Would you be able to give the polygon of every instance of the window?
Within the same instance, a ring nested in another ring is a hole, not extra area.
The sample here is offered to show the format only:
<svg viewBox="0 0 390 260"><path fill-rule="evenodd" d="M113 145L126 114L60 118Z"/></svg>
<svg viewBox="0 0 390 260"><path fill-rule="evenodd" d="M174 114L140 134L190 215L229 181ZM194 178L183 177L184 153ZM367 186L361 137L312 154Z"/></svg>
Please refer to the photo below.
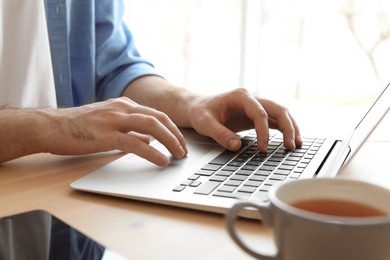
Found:
<svg viewBox="0 0 390 260"><path fill-rule="evenodd" d="M205 93L215 93L223 90L237 88L240 73L241 15L241 0L127 0L125 18L135 37L138 48L143 56L153 62L159 72L171 82L175 84Z"/></svg>
<svg viewBox="0 0 390 260"><path fill-rule="evenodd" d="M361 116L361 111L351 107L367 108L371 101L390 80L390 2L386 0L332 0L326 1L310 0L127 0L126 20L135 36L137 44L143 56L151 60L162 74L174 84L205 93L216 93L239 87L245 87L268 98L279 100L299 100L299 104L323 104L330 118L343 109L350 117L350 111L358 111L357 115ZM346 119L345 114L339 120Z"/></svg>
<svg viewBox="0 0 390 260"><path fill-rule="evenodd" d="M269 95L282 95L302 99L306 99L345 105L347 100L354 102L364 102L367 97L377 93L390 79L390 23L390 5L386 1L378 0L368 1L362 0L302 1L268 0L263 2L262 9L263 16L261 30L259 78L259 86L266 86L263 90ZM354 99L349 98L352 93Z"/></svg>

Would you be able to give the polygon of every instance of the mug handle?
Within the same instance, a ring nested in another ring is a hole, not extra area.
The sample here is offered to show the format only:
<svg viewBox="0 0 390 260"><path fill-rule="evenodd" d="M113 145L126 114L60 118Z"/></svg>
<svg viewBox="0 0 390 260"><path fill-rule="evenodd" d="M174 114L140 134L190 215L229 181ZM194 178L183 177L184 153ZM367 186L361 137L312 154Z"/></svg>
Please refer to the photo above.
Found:
<svg viewBox="0 0 390 260"><path fill-rule="evenodd" d="M259 252L257 252L244 244L238 235L236 228L235 222L241 210L246 207L251 207L256 209L261 212L263 222L271 226L272 220L270 213L270 202L266 205L261 205L249 202L239 202L235 204L230 208L226 215L226 224L229 234L238 246L247 253L254 257L258 259L267 260L275 260L277 255L269 255Z"/></svg>

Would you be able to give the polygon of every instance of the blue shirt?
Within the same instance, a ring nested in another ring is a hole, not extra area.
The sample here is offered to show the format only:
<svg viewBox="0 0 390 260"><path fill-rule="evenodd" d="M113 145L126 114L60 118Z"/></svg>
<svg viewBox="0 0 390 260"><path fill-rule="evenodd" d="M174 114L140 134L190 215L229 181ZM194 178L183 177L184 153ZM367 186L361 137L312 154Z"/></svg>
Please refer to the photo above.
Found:
<svg viewBox="0 0 390 260"><path fill-rule="evenodd" d="M85 104L120 96L130 82L142 76L149 75L156 75L153 65L142 58L134 45L133 36L122 20L124 5L122 0L45 0L47 20L55 83L58 107L79 106Z"/></svg>

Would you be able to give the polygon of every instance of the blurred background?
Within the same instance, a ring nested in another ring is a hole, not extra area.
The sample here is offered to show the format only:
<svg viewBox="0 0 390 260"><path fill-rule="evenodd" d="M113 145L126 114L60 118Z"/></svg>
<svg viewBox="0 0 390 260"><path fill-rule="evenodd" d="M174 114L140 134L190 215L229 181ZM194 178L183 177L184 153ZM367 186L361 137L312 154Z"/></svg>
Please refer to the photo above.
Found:
<svg viewBox="0 0 390 260"><path fill-rule="evenodd" d="M244 87L264 97L272 99L288 106L298 120L305 122L307 128L313 127L327 129L331 125L349 126L357 120L372 101L390 80L390 1L385 0L199 0L125 0L126 6L125 20L135 37L137 46L143 56L152 62L161 74L174 84L206 94L217 93L240 87ZM310 107L309 112L302 109Z"/></svg>

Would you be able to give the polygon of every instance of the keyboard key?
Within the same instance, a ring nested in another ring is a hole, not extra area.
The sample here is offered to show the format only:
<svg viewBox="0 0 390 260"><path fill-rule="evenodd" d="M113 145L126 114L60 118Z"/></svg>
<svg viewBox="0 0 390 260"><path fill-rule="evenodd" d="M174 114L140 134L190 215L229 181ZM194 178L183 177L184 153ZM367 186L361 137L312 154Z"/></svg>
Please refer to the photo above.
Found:
<svg viewBox="0 0 390 260"><path fill-rule="evenodd" d="M251 142L256 140L256 136L252 135L247 135L245 136L241 139L244 146L245 143L246 145L250 143Z"/></svg>
<svg viewBox="0 0 390 260"><path fill-rule="evenodd" d="M272 186L270 185L263 185L260 189L260 191L267 191L267 193Z"/></svg>
<svg viewBox="0 0 390 260"><path fill-rule="evenodd" d="M249 180L245 182L244 185L244 186L259 187L261 185L262 181L259 181Z"/></svg>
<svg viewBox="0 0 390 260"><path fill-rule="evenodd" d="M244 170L253 171L257 169L259 167L257 166L249 165L245 165L240 169Z"/></svg>
<svg viewBox="0 0 390 260"><path fill-rule="evenodd" d="M213 176L208 180L213 181L222 182L226 180L227 178L228 177L220 176Z"/></svg>
<svg viewBox="0 0 390 260"><path fill-rule="evenodd" d="M263 191L261 190L252 195L251 199L258 201L265 202L269 200L268 193L267 191Z"/></svg>
<svg viewBox="0 0 390 260"><path fill-rule="evenodd" d="M203 170L199 170L194 174L197 175L206 176L210 176L214 174L215 171Z"/></svg>
<svg viewBox="0 0 390 260"><path fill-rule="evenodd" d="M239 191L234 194L238 197L238 199L244 200L248 200L252 194L251 193L247 193L239 192Z"/></svg>
<svg viewBox="0 0 390 260"><path fill-rule="evenodd" d="M212 194L214 196L229 198L238 199L247 199L249 198L251 194L249 193L244 193L238 192L234 193L224 192L217 191Z"/></svg>
<svg viewBox="0 0 390 260"><path fill-rule="evenodd" d="M237 167L241 167L244 163L246 160L245 161L241 162L243 161L232 161L227 164L229 166Z"/></svg>
<svg viewBox="0 0 390 260"><path fill-rule="evenodd" d="M252 154L254 154L258 152L258 149L257 144L253 144L251 145L245 150Z"/></svg>
<svg viewBox="0 0 390 260"><path fill-rule="evenodd" d="M253 193L256 189L256 187L244 186L238 189L240 190L237 191L248 193Z"/></svg>
<svg viewBox="0 0 390 260"><path fill-rule="evenodd" d="M226 185L233 186L237 187L241 185L242 181L236 180L229 180L224 183Z"/></svg>
<svg viewBox="0 0 390 260"><path fill-rule="evenodd" d="M299 152L293 151L291 154L292 156L303 157L305 153L303 152Z"/></svg>
<svg viewBox="0 0 390 260"><path fill-rule="evenodd" d="M279 165L281 160L275 161L271 161L272 158L271 158L265 162L264 165L269 166L275 167Z"/></svg>
<svg viewBox="0 0 390 260"><path fill-rule="evenodd" d="M321 147L314 146L310 148L310 151L317 152L320 148Z"/></svg>
<svg viewBox="0 0 390 260"><path fill-rule="evenodd" d="M265 154L260 153L256 154L253 158L253 160L255 160L264 161L267 157L267 155Z"/></svg>
<svg viewBox="0 0 390 260"><path fill-rule="evenodd" d="M290 170L278 169L274 171L274 174L283 175L287 176L287 175L291 173L291 172Z"/></svg>
<svg viewBox="0 0 390 260"><path fill-rule="evenodd" d="M219 188L218 187L218 191L228 192L232 193L236 188L237 187L233 186L224 185L222 186Z"/></svg>
<svg viewBox="0 0 390 260"><path fill-rule="evenodd" d="M235 166L226 166L221 169L224 171L233 171L233 172L237 170L239 167Z"/></svg>
<svg viewBox="0 0 390 260"><path fill-rule="evenodd" d="M290 165L287 165L283 163L283 164L279 166L279 169L290 170L294 169L294 166Z"/></svg>
<svg viewBox="0 0 390 260"><path fill-rule="evenodd" d="M269 144L269 146L278 147L283 143L279 141L270 141Z"/></svg>
<svg viewBox="0 0 390 260"><path fill-rule="evenodd" d="M199 177L199 175L194 175L196 174L192 175L189 177L188 178L189 180L193 180L194 181L198 179Z"/></svg>
<svg viewBox="0 0 390 260"><path fill-rule="evenodd" d="M248 158L244 158L239 156L235 158L230 162L241 162L242 163L246 161L247 159Z"/></svg>
<svg viewBox="0 0 390 260"><path fill-rule="evenodd" d="M304 157L304 159L313 159L314 155L310 154L306 154Z"/></svg>
<svg viewBox="0 0 390 260"><path fill-rule="evenodd" d="M207 181L207 182L200 186L194 193L196 194L207 195L211 193L214 190L221 184L220 182L212 181Z"/></svg>
<svg viewBox="0 0 390 260"><path fill-rule="evenodd" d="M225 164L235 157L236 153L232 152L228 150L226 150L223 152L211 161L210 160L210 164L224 165Z"/></svg>
<svg viewBox="0 0 390 260"><path fill-rule="evenodd" d="M277 180L282 181L287 177L284 175L273 174L269 177L271 181L272 180Z"/></svg>
<svg viewBox="0 0 390 260"><path fill-rule="evenodd" d="M230 180L234 180L243 181L246 179L247 179L248 176L244 175L240 175L237 174L233 175L230 179Z"/></svg>
<svg viewBox="0 0 390 260"><path fill-rule="evenodd" d="M289 165L294 166L298 163L295 161L293 161L285 160L283 163L283 165Z"/></svg>
<svg viewBox="0 0 390 260"><path fill-rule="evenodd" d="M194 181L188 186L193 187L197 187L202 183L199 181Z"/></svg>
<svg viewBox="0 0 390 260"><path fill-rule="evenodd" d="M296 161L296 162L300 161L301 157L292 155L289 155L286 159L286 161Z"/></svg>
<svg viewBox="0 0 390 260"><path fill-rule="evenodd" d="M289 177L291 178L298 179L300 175L300 173L298 172L294 172L290 174Z"/></svg>
<svg viewBox="0 0 390 260"><path fill-rule="evenodd" d="M228 177L232 175L234 173L231 171L222 171L222 170L216 173L217 176L223 176Z"/></svg>
<svg viewBox="0 0 390 260"><path fill-rule="evenodd" d="M249 176L250 175L254 172L250 170L246 170L242 169L240 171L239 169L236 173L236 174L241 175Z"/></svg>
<svg viewBox="0 0 390 260"><path fill-rule="evenodd" d="M221 168L221 166L216 164L210 164L210 163L206 165L201 168L201 170L205 170L214 171L219 170L217 169Z"/></svg>
<svg viewBox="0 0 390 260"><path fill-rule="evenodd" d="M257 167L261 165L261 163L265 160L258 160L257 158L253 158L245 164L250 165L257 166Z"/></svg>
<svg viewBox="0 0 390 260"><path fill-rule="evenodd" d="M252 157L253 154L247 153L242 153L238 155L238 158L244 159L245 161L251 157Z"/></svg>
<svg viewBox="0 0 390 260"><path fill-rule="evenodd" d="M183 185L180 185L178 186L177 187L173 189L173 191L178 192L179 192L185 189L187 187Z"/></svg>
<svg viewBox="0 0 390 260"><path fill-rule="evenodd" d="M260 170L262 169L258 170L253 174L255 175L266 176L270 175L272 171L268 170Z"/></svg>
<svg viewBox="0 0 390 260"><path fill-rule="evenodd" d="M305 149L302 147L298 148L297 147L294 151L294 152L305 153L307 152L307 149Z"/></svg>
<svg viewBox="0 0 390 260"><path fill-rule="evenodd" d="M303 159L299 162L302 163L307 164L312 160L310 159Z"/></svg>
<svg viewBox="0 0 390 260"><path fill-rule="evenodd" d="M265 180L267 177L268 176L262 175L254 175L250 177L249 180L252 181L257 181L261 182Z"/></svg>
<svg viewBox="0 0 390 260"><path fill-rule="evenodd" d="M282 182L281 180L273 179L269 179L265 182L265 186L270 185L268 186L273 186L278 184Z"/></svg>
<svg viewBox="0 0 390 260"><path fill-rule="evenodd" d="M271 154L277 149L270 147L268 147L267 150L267 154Z"/></svg>
<svg viewBox="0 0 390 260"><path fill-rule="evenodd" d="M270 166L264 165L260 167L259 170L272 171L276 168L274 166Z"/></svg>
<svg viewBox="0 0 390 260"><path fill-rule="evenodd" d="M179 185L187 186L189 185L194 181L190 180L186 180L184 181Z"/></svg>
<svg viewBox="0 0 390 260"><path fill-rule="evenodd" d="M274 165L276 162L276 165L282 161L284 157L281 157L273 156L269 158L265 164L266 165Z"/></svg>

